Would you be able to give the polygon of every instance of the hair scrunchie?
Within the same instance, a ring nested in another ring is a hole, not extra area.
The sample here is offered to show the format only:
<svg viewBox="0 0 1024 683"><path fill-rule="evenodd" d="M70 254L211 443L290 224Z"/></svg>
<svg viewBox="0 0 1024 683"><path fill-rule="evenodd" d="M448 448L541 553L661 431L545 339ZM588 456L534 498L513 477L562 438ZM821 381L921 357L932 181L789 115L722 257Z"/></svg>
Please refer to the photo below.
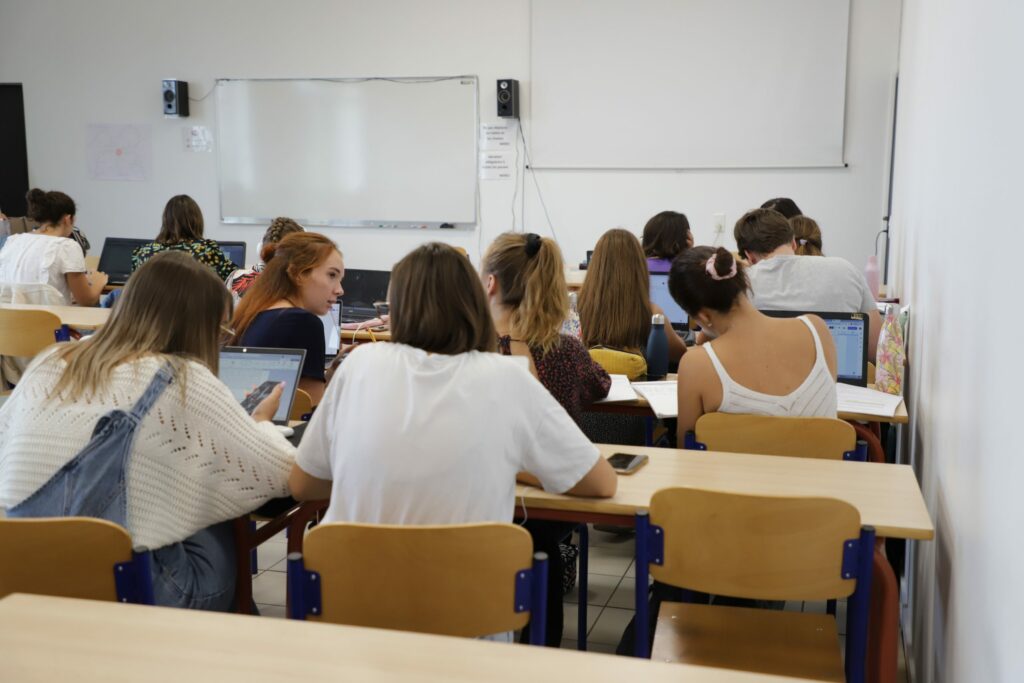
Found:
<svg viewBox="0 0 1024 683"><path fill-rule="evenodd" d="M714 280L719 281L732 278L737 274L737 267L735 258L732 260L732 264L729 272L724 275L719 275L715 266L716 266L717 252L707 260L705 268L708 275Z"/></svg>
<svg viewBox="0 0 1024 683"><path fill-rule="evenodd" d="M534 257L539 251L541 246L542 238L538 235L534 233L530 233L526 235L525 250L528 257Z"/></svg>

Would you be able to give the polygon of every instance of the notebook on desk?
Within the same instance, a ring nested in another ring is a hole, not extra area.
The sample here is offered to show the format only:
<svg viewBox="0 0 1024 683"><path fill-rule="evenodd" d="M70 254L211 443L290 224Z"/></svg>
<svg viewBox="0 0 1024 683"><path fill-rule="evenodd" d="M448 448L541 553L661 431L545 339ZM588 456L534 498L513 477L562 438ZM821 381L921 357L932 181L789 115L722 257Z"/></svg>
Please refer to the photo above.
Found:
<svg viewBox="0 0 1024 683"><path fill-rule="evenodd" d="M771 311L765 310L763 314L773 317L795 317L807 314L816 315L822 318L828 327L836 347L837 369L837 382L863 387L867 386L868 340L868 317L862 313Z"/></svg>
<svg viewBox="0 0 1024 683"><path fill-rule="evenodd" d="M345 323L360 322L376 318L377 313L373 303L386 300L390 278L390 271L346 269L343 281L342 312L341 322Z"/></svg>
<svg viewBox="0 0 1024 683"><path fill-rule="evenodd" d="M134 250L142 245L149 244L152 240L130 238L107 237L104 241L98 266L98 271L108 274L108 285L121 285L125 284L132 271L131 257Z"/></svg>
<svg viewBox="0 0 1024 683"><path fill-rule="evenodd" d="M669 274L650 274L650 300L665 312L666 318L676 332L684 333L688 330L689 322L688 315L673 298L669 292L668 285Z"/></svg>
<svg viewBox="0 0 1024 683"><path fill-rule="evenodd" d="M275 424L284 425L288 423L292 405L305 358L305 349L295 349L243 347L225 347L220 351L219 364L219 378L231 391L234 396L250 414L280 381L285 384L279 407L272 419Z"/></svg>

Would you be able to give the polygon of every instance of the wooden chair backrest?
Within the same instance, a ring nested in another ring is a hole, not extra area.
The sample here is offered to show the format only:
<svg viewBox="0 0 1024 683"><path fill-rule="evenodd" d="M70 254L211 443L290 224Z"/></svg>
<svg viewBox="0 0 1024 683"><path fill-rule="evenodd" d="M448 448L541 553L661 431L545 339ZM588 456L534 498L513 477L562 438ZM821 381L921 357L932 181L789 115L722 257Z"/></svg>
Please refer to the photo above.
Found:
<svg viewBox="0 0 1024 683"><path fill-rule="evenodd" d="M842 459L844 452L855 450L856 445L856 432L852 426L844 421L833 418L813 417L786 417L717 413L708 413L699 418L695 427L696 439L707 446L707 450L828 459Z"/></svg>
<svg viewBox="0 0 1024 683"><path fill-rule="evenodd" d="M86 268L95 272L98 268L100 259L100 256L96 255L88 255L84 257Z"/></svg>
<svg viewBox="0 0 1024 683"><path fill-rule="evenodd" d="M126 530L117 524L100 519L76 517L0 519L0 598L16 592L88 599L117 600L113 565L132 560L132 541Z"/></svg>
<svg viewBox="0 0 1024 683"><path fill-rule="evenodd" d="M874 385L876 381L876 365L872 362L867 362L867 375L866 380L868 385Z"/></svg>
<svg viewBox="0 0 1024 683"><path fill-rule="evenodd" d="M47 347L56 343L54 332L61 327L61 319L51 312L39 310L26 310L0 309L0 355L32 358Z"/></svg>
<svg viewBox="0 0 1024 683"><path fill-rule="evenodd" d="M300 420L302 416L311 412L313 408L311 396L305 391L301 389L296 389L291 409L290 420Z"/></svg>
<svg viewBox="0 0 1024 683"><path fill-rule="evenodd" d="M532 568L533 545L529 533L517 525L496 523L432 526L365 525L333 523L316 526L304 539L303 556L306 569L321 574L322 620L335 623L457 636L478 637L522 628L529 621L529 612L514 612L516 571Z"/></svg>
<svg viewBox="0 0 1024 683"><path fill-rule="evenodd" d="M760 496L687 488L672 488L658 491L651 499L650 522L663 528L665 550L663 566L650 565L650 574L658 581L711 594L769 600L821 600L850 595L855 588L855 581L841 578L844 543L860 537L860 515L855 507L838 499Z"/></svg>

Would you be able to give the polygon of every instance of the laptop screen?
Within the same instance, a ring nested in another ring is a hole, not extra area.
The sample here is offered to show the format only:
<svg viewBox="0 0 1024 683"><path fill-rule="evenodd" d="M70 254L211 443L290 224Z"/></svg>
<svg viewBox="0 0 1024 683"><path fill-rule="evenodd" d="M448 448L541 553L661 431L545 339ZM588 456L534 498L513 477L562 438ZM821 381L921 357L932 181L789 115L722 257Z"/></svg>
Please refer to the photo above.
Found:
<svg viewBox="0 0 1024 683"><path fill-rule="evenodd" d="M867 386L868 338L868 317L861 313L808 312L784 311L765 311L760 312L773 317L795 317L809 313L821 317L828 327L836 347L837 363L837 382L859 386Z"/></svg>
<svg viewBox="0 0 1024 683"><path fill-rule="evenodd" d="M346 269L342 285L344 291L342 298L345 313L360 311L374 313L373 303L387 299L387 293L390 277L390 271Z"/></svg>
<svg viewBox="0 0 1024 683"><path fill-rule="evenodd" d="M689 320L687 314L672 297L668 288L668 274L650 274L650 297L652 302L660 307L665 313L667 319L676 331L687 329Z"/></svg>
<svg viewBox="0 0 1024 683"><path fill-rule="evenodd" d="M325 337L325 355L328 357L336 356L340 349L341 302L335 302L328 313L319 317L324 327Z"/></svg>
<svg viewBox="0 0 1024 683"><path fill-rule="evenodd" d="M150 243L150 240L130 238L111 238L105 238L98 267L99 271L107 274L111 284L125 284L132 270L131 259L132 253L137 247Z"/></svg>
<svg viewBox="0 0 1024 683"><path fill-rule="evenodd" d="M220 351L219 366L219 377L249 413L266 397L277 383L284 382L285 386L279 407L273 418L275 424L287 424L305 356L305 350L244 347L225 347Z"/></svg>
<svg viewBox="0 0 1024 683"><path fill-rule="evenodd" d="M245 268L246 242L238 242L218 241L219 246L227 258L238 268Z"/></svg>

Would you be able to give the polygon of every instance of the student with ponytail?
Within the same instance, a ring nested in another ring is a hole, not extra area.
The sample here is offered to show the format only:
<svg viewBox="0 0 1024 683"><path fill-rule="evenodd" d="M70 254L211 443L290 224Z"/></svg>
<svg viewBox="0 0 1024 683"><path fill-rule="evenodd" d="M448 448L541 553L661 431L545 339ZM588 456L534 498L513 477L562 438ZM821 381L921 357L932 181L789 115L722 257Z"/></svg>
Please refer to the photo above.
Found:
<svg viewBox="0 0 1024 683"><path fill-rule="evenodd" d="M233 344L248 346L306 349L306 355L299 388L309 393L314 405L318 404L333 371L325 371L325 350L324 327L319 317L328 313L332 304L344 293L341 284L344 273L343 256L333 241L319 233L299 232L288 235L278 243L264 246L261 256L267 266L241 301L232 320Z"/></svg>
<svg viewBox="0 0 1024 683"><path fill-rule="evenodd" d="M725 248L695 247L682 254L673 264L669 281L670 293L683 309L698 322L711 341L693 349L684 356L679 366L679 394L678 436L680 444L702 414L712 412L791 416L836 416L837 402L835 390L836 354L834 343L825 323L818 316L808 315L793 319L782 319L765 316L752 305L747 295L749 283L745 269Z"/></svg>
<svg viewBox="0 0 1024 683"><path fill-rule="evenodd" d="M226 280L226 284L232 295L236 307L241 297L245 294L265 268L266 263L262 256L264 250L271 246L275 245L288 235L297 232L304 232L304 228L292 219L285 217L276 217L271 223L266 230L260 243L259 252L261 261L248 268L241 268L234 271Z"/></svg>
<svg viewBox="0 0 1024 683"><path fill-rule="evenodd" d="M96 304L108 277L102 273L88 273L82 249L71 237L74 226L76 207L74 201L63 192L32 189L27 193L28 217L40 224L33 232L16 234L9 237L0 251L0 283L15 285L50 285L60 293L65 303L92 306Z"/></svg>

